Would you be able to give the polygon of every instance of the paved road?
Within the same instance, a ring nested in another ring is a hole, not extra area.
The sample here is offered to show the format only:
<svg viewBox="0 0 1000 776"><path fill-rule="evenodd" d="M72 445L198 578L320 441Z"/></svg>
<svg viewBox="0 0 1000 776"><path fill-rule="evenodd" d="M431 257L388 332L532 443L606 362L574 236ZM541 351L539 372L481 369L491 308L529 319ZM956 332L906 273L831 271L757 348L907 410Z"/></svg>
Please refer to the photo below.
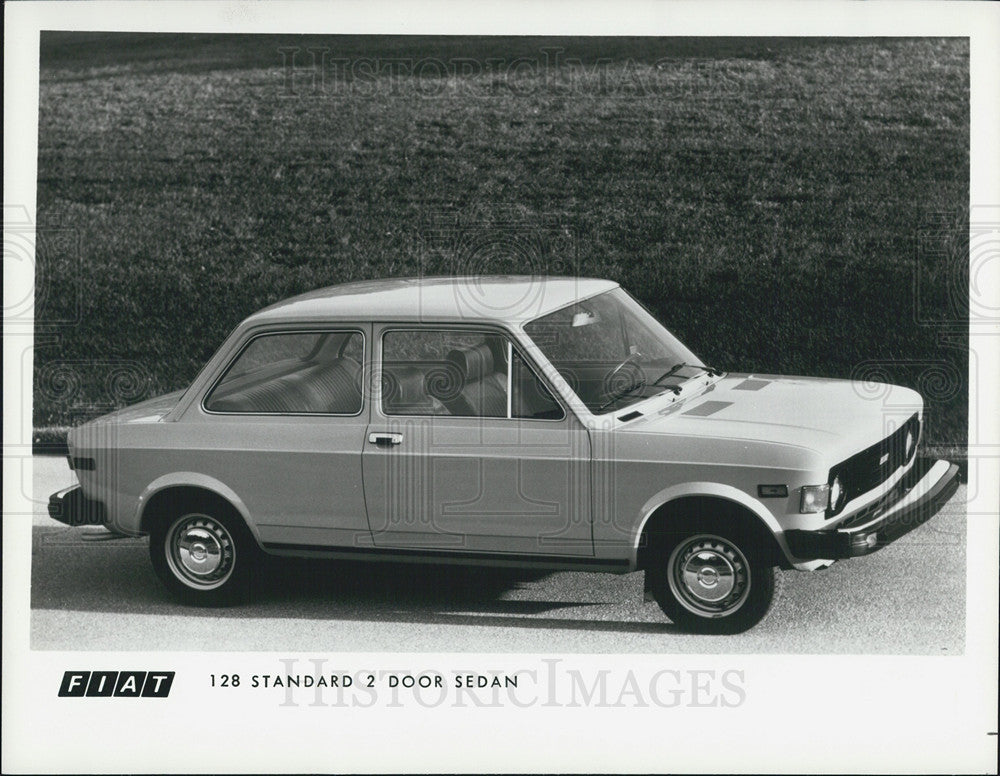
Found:
<svg viewBox="0 0 1000 776"><path fill-rule="evenodd" d="M145 539L91 541L98 529L68 528L46 517L42 505L48 494L74 481L63 458L35 458L33 485L39 507L33 519L31 640L34 649L390 651L738 653L961 654L965 644L965 486L936 518L879 553L813 573L785 572L783 596L766 620L745 635L705 637L680 633L665 619L655 603L644 603L642 574L539 573L385 564L271 559L261 571L263 592L248 608L204 611L180 606L170 601L151 570Z"/></svg>

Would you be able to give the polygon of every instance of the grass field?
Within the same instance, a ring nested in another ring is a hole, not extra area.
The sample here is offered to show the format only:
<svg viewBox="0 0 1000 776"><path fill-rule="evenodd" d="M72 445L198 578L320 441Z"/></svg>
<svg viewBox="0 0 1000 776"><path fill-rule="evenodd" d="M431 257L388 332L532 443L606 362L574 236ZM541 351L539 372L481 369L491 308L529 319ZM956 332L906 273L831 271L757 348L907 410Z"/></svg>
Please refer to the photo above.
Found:
<svg viewBox="0 0 1000 776"><path fill-rule="evenodd" d="M966 438L969 75L967 40L514 39L322 38L44 33L42 37L38 169L38 282L34 422L39 440L110 407L186 385L239 319L276 299L323 285L373 277L462 272L548 272L613 278L637 295L701 358L728 370L885 379L919 388L927 398L929 445L962 446ZM288 46L300 48L290 71Z"/></svg>

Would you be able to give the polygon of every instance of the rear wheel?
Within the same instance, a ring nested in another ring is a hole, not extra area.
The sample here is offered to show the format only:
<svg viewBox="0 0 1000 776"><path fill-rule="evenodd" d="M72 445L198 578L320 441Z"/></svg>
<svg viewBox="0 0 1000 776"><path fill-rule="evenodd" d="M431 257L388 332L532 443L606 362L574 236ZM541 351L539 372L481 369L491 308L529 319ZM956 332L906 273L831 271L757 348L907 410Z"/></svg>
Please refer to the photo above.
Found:
<svg viewBox="0 0 1000 776"><path fill-rule="evenodd" d="M780 571L769 561L769 554L758 538L728 521L702 521L698 529L672 531L661 538L660 545L647 572L652 575L651 586L653 594L665 614L679 627L693 632L715 634L739 633L757 624L768 612L780 587Z"/></svg>
<svg viewBox="0 0 1000 776"><path fill-rule="evenodd" d="M218 505L203 505L187 504L156 522L150 534L150 556L155 571L169 591L184 602L192 605L221 606L245 602L249 597L251 576L259 560L259 549L241 517Z"/></svg>

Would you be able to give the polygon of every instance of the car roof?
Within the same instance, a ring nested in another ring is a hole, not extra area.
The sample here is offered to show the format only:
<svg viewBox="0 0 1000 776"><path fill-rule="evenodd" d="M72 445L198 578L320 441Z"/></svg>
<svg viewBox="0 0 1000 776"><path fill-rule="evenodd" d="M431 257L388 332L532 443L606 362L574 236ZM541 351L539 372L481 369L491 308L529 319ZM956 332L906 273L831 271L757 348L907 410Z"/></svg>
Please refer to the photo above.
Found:
<svg viewBox="0 0 1000 776"><path fill-rule="evenodd" d="M467 322L481 321L523 323L584 298L616 288L618 284L612 281L586 278L511 275L507 276L467 276L399 278L355 282L318 289L274 304L250 316L244 323L248 325L303 320L433 320Z"/></svg>

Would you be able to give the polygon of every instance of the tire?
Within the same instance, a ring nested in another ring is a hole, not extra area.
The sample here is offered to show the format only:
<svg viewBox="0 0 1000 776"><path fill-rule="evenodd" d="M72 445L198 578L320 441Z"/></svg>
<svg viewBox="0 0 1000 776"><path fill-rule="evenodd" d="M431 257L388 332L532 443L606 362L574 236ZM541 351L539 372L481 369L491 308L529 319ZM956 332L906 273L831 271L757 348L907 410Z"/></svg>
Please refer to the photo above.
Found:
<svg viewBox="0 0 1000 776"><path fill-rule="evenodd" d="M759 537L730 520L703 520L659 537L658 546L646 573L651 575L650 588L658 604L671 621L685 631L706 634L736 634L747 630L765 618L780 590L781 573L773 564L770 553Z"/></svg>
<svg viewBox="0 0 1000 776"><path fill-rule="evenodd" d="M155 522L150 533L149 552L155 572L169 592L184 603L199 606L227 606L246 602L250 596L250 583L260 559L260 550L243 520L232 508L222 504L185 502L174 506L171 512Z"/></svg>

